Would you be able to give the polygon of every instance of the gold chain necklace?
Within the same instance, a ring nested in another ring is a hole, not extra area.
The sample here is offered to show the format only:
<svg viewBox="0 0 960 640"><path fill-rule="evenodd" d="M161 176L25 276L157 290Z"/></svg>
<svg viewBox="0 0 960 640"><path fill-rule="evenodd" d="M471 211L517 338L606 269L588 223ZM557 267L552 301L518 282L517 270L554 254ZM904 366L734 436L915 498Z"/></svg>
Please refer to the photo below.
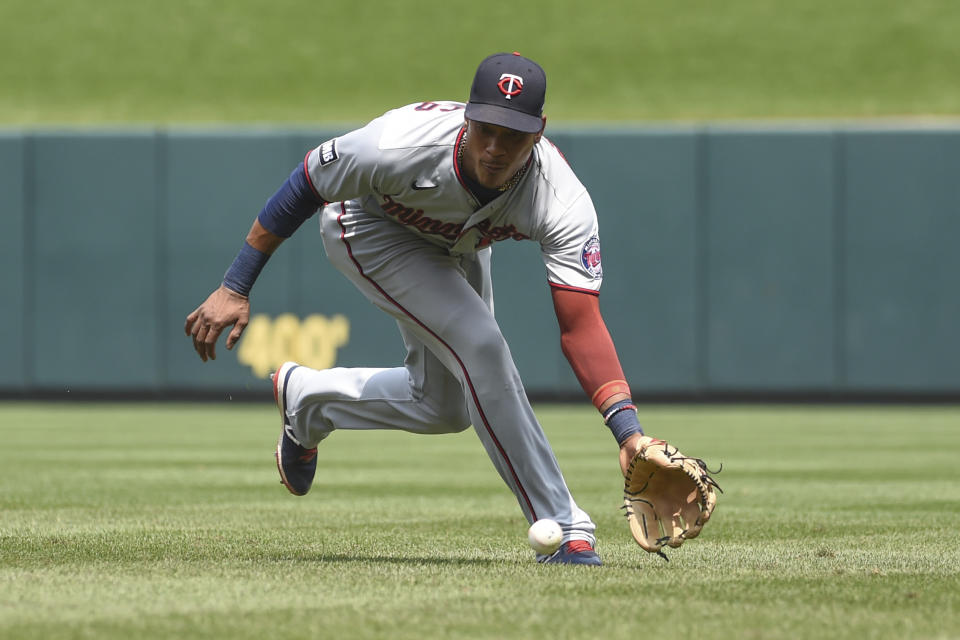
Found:
<svg viewBox="0 0 960 640"><path fill-rule="evenodd" d="M498 191L503 192L508 190L515 186L524 176L530 163L529 158L520 169L507 181L496 188ZM462 168L463 164L462 161L464 153L464 149L467 138L467 134L465 130L457 150L457 159L458 165Z"/></svg>

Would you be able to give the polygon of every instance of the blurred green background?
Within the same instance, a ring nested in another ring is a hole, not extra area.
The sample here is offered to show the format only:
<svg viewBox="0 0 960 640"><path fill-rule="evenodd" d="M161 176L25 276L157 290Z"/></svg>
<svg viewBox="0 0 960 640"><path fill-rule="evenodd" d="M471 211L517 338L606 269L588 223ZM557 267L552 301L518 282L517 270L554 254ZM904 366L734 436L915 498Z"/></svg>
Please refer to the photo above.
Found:
<svg viewBox="0 0 960 640"><path fill-rule="evenodd" d="M8 125L142 123L268 123L363 122L392 106L428 99L465 99L476 63L490 52L518 50L542 63L549 76L547 113L555 122L658 121L776 118L942 117L960 114L960 5L954 0L806 0L797 4L773 0L683 0L677 3L652 0L554 0L470 2L464 0L349 3L295 0L171 0L161 3L138 0L5 0L0 5L0 123Z"/></svg>

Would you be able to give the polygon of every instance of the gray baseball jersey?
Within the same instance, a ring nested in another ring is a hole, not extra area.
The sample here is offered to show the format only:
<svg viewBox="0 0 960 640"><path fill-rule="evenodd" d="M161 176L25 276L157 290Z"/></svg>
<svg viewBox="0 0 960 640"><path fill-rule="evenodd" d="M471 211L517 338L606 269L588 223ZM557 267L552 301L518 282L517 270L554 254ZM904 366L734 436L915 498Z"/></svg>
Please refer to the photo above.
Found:
<svg viewBox="0 0 960 640"><path fill-rule="evenodd" d="M387 368L292 369L286 388L286 414L298 441L311 448L336 429L400 429L415 433L461 432L472 424L496 469L515 495L528 522L550 517L562 525L565 540L594 540L594 523L574 502L551 449L531 407L507 345L494 318L490 269L492 242L529 239L539 243L551 286L597 293L602 279L595 210L587 193L558 150L543 137L535 146L526 172L517 184L482 207L466 186L456 155L463 132L463 103L427 102L394 109L362 128L322 144L307 155L304 167L316 193L326 202L320 221L324 247L329 259L371 302L396 319L407 351L404 366Z"/></svg>
<svg viewBox="0 0 960 640"><path fill-rule="evenodd" d="M553 285L595 291L599 290L602 278L595 208L587 192L557 148L544 137L535 147L530 169L518 185L482 208L464 184L454 155L462 133L464 104L453 102L428 102L409 105L389 112L360 129L320 145L306 157L306 168L315 190L328 202L357 199L366 212L377 212L453 253L472 253L497 241L530 239L539 243L549 280Z"/></svg>

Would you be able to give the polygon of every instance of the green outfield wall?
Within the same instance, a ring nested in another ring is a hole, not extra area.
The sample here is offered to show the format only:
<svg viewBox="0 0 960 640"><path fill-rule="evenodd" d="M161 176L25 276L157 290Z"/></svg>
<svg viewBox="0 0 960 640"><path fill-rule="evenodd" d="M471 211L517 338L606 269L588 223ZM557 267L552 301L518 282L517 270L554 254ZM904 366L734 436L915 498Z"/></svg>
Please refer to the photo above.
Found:
<svg viewBox="0 0 960 640"><path fill-rule="evenodd" d="M551 135L589 189L599 212L604 274L601 305L636 395L679 394L960 394L960 283L960 129L698 127L630 130L556 130ZM0 132L0 394L114 392L248 394L267 390L267 372L288 358L318 366L393 366L403 362L402 344L393 323L367 303L326 261L314 218L273 257L252 293L254 317L239 348L201 364L183 333L184 317L218 284L261 206L308 150L339 130L263 130L25 131ZM496 311L530 393L577 397L579 387L561 353L545 275L535 244L506 241L494 246Z"/></svg>

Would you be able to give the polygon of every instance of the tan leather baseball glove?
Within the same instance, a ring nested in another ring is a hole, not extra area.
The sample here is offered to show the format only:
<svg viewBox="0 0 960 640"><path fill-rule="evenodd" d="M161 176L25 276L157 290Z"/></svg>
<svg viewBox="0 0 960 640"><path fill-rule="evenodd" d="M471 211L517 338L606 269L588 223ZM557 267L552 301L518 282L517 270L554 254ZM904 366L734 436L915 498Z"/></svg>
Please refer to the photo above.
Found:
<svg viewBox="0 0 960 640"><path fill-rule="evenodd" d="M639 449L628 465L625 474L624 507L633 537L644 550L666 557L662 551L663 546L680 547L685 540L695 538L709 519L716 505L718 491L723 492L711 476L704 460L687 457L664 441L642 436L639 442Z"/></svg>

